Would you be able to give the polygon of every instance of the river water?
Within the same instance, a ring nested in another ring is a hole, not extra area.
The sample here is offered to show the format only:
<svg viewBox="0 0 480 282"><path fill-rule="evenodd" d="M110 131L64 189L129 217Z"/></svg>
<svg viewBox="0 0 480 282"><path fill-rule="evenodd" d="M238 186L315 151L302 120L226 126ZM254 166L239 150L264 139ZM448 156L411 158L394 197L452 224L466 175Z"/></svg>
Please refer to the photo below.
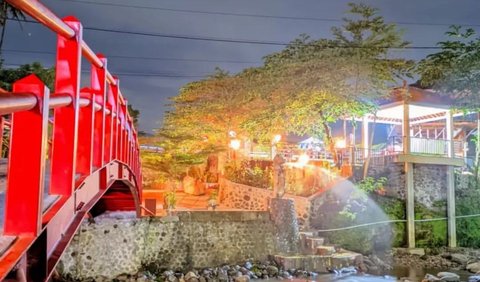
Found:
<svg viewBox="0 0 480 282"><path fill-rule="evenodd" d="M375 282L398 281L404 281L404 279L414 282L415 281L420 281L424 278L427 273L434 275L445 270L433 269L417 269L406 267L396 267L387 275L356 274L347 275L322 274L317 277L314 281L321 282L340 281L345 282ZM468 281L468 277L474 275L465 271L450 271L460 275L461 281ZM295 279L291 281L313 281L313 279ZM260 281L279 281L277 280L271 279L269 280L257 280Z"/></svg>

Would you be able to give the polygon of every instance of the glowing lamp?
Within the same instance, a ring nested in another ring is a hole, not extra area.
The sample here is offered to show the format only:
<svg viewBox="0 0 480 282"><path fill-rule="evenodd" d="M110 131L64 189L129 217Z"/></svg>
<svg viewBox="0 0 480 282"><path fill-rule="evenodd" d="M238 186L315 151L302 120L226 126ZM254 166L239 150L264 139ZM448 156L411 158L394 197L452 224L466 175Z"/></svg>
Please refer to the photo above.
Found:
<svg viewBox="0 0 480 282"><path fill-rule="evenodd" d="M276 143L280 142L281 138L281 135L278 134L274 136L273 141L275 143Z"/></svg>
<svg viewBox="0 0 480 282"><path fill-rule="evenodd" d="M298 161L297 159L297 164L302 167L307 165L310 159L310 157L306 154L302 154L301 156L300 154Z"/></svg>
<svg viewBox="0 0 480 282"><path fill-rule="evenodd" d="M335 148L342 149L346 148L346 140L344 139L340 139L336 140L335 144Z"/></svg>
<svg viewBox="0 0 480 282"><path fill-rule="evenodd" d="M239 149L241 144L240 140L236 139L234 139L230 141L230 148L234 149L232 150L237 150Z"/></svg>

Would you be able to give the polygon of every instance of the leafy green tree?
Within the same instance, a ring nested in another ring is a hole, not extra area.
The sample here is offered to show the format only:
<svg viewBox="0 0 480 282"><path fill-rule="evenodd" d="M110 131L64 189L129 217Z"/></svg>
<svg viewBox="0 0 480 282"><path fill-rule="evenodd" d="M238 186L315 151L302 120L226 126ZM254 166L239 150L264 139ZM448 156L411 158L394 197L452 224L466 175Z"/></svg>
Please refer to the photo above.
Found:
<svg viewBox="0 0 480 282"><path fill-rule="evenodd" d="M302 35L293 41L283 50L265 57L263 66L247 69L236 75L232 75L217 69L213 75L203 80L190 83L184 86L178 95L172 99L171 111L166 114L164 125L158 133L164 138L166 150L176 156L188 156L189 161L201 162L208 154L228 149L228 131L233 130L240 136L269 143L274 134L289 132L324 137L332 151L334 146L330 125L339 119L361 115L374 109L376 99L383 98L389 95L391 86L397 84L398 80L409 74L413 62L402 59L393 59L388 56L390 48L404 48L409 43L402 39L402 33L392 24L387 24L374 8L360 4L350 4L351 18L347 18L343 26L332 29L333 39L324 39L314 40L306 35Z"/></svg>
<svg viewBox="0 0 480 282"><path fill-rule="evenodd" d="M449 40L439 42L440 51L429 55L418 64L417 70L420 75L420 83L426 87L431 87L439 92L439 94L449 96L453 102L455 107L467 111L475 111L479 112L478 116L480 120L480 39L472 28L465 29L459 26L451 26L449 31L445 32ZM480 142L476 142L476 153L475 160L476 174L478 179L479 173ZM480 140L480 121L477 124L477 140Z"/></svg>
<svg viewBox="0 0 480 282"><path fill-rule="evenodd" d="M11 92L12 88L12 83L22 78L31 74L36 74L45 84L53 92L53 86L55 78L55 68L46 68L42 66L39 62L33 62L35 63L22 65L17 68L11 68L7 69L0 66L0 87Z"/></svg>
<svg viewBox="0 0 480 282"><path fill-rule="evenodd" d="M10 19L18 20L22 20L26 18L25 17L22 11L16 8L4 0L0 0L0 24L2 31L1 29L0 38L0 50L3 45L5 33L7 22Z"/></svg>
<svg viewBox="0 0 480 282"><path fill-rule="evenodd" d="M138 120L140 115L140 111L137 109L133 108L133 107L130 103L128 106L128 111L133 121L134 126L137 127L138 123Z"/></svg>
<svg viewBox="0 0 480 282"><path fill-rule="evenodd" d="M307 134L324 138L333 150L333 140L329 125L341 118L361 115L374 109L376 99L383 98L389 95L391 86L397 84L399 79L409 75L414 62L406 60L389 58L389 49L394 48L403 48L409 44L402 39L402 32L397 29L395 25L385 23L383 17L378 15L378 10L362 4L349 4L352 18L344 18L345 24L341 27L334 27L332 31L334 39L311 40L308 36L303 35L290 43L286 48L265 58L265 66L255 73L257 77L256 82L258 91L250 91L259 94L267 101L265 108L258 111L258 115L252 114L252 118L245 123L246 127L256 134L255 130L265 130L265 126L260 126L268 116L276 122L284 125L287 131L299 134Z"/></svg>
<svg viewBox="0 0 480 282"><path fill-rule="evenodd" d="M420 81L423 86L432 87L440 92L450 96L456 102L455 106L470 109L478 109L480 105L480 38L476 36L475 31L470 28L464 29L459 26L451 26L450 30L445 33L449 39L438 43L441 50L435 53L429 55L419 63L417 69L421 77Z"/></svg>

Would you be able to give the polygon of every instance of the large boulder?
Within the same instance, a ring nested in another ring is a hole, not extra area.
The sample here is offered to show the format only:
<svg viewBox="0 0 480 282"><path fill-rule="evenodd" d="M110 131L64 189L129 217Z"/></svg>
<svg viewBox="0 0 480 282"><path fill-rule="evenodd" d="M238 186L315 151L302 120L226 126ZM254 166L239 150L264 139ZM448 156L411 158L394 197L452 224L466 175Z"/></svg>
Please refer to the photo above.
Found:
<svg viewBox="0 0 480 282"><path fill-rule="evenodd" d="M460 281L460 276L454 273L448 272L440 272L436 275L443 281L453 282Z"/></svg>
<svg viewBox="0 0 480 282"><path fill-rule="evenodd" d="M471 263L467 265L466 269L470 272L475 273L480 272L480 262L474 262L476 263Z"/></svg>
<svg viewBox="0 0 480 282"><path fill-rule="evenodd" d="M470 258L466 255L462 254L451 254L451 258L450 260L457 263L462 265L466 265L468 263L469 259Z"/></svg>

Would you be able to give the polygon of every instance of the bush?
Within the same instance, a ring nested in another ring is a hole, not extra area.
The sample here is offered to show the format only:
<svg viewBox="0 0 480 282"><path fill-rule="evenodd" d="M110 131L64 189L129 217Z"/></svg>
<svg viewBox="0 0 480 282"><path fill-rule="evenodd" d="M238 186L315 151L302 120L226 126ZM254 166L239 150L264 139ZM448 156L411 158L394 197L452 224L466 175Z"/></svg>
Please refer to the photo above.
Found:
<svg viewBox="0 0 480 282"><path fill-rule="evenodd" d="M270 167L266 166L263 168L256 164L247 161L243 161L238 167L234 165L230 164L225 166L225 174L226 178L234 182L250 186L261 188L270 188L272 185L272 172Z"/></svg>

